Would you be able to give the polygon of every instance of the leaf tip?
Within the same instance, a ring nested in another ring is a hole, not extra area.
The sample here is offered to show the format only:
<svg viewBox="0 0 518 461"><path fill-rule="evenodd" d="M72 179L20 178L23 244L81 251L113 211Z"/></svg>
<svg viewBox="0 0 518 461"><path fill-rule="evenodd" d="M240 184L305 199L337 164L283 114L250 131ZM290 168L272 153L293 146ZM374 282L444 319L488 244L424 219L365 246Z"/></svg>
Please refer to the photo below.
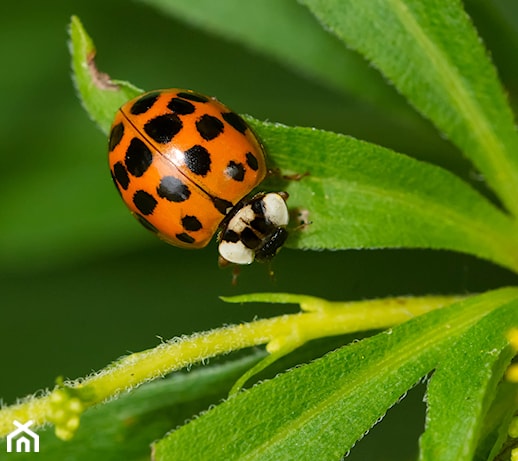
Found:
<svg viewBox="0 0 518 461"><path fill-rule="evenodd" d="M86 71L92 84L99 89L103 91L118 91L119 85L114 82L107 73L99 71L95 63L96 49L92 40L86 31L78 16L72 15L69 28L70 40L70 50L73 60L73 65L74 75L76 79L81 70ZM77 68L81 65L81 69Z"/></svg>
<svg viewBox="0 0 518 461"><path fill-rule="evenodd" d="M125 102L139 94L143 91L127 82L112 79L107 73L99 71L95 63L96 49L93 41L86 31L78 16L73 15L70 20L69 27L69 48L71 57L72 73L72 78L76 91L83 106L88 114L99 126L104 133L108 133L115 111Z"/></svg>

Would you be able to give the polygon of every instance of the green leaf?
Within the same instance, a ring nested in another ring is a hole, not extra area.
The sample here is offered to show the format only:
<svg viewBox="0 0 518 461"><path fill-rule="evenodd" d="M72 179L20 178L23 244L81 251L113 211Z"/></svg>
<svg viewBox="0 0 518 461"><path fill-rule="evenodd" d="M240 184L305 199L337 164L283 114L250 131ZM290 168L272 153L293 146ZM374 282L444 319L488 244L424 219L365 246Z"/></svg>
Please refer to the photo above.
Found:
<svg viewBox="0 0 518 461"><path fill-rule="evenodd" d="M314 249L331 248L335 249L401 247L449 249L465 252L485 258L511 268L517 268L518 249L515 239L518 232L513 222L456 176L440 168L391 151L381 147L338 134L307 128L291 128L276 124L264 123L248 118L249 122L262 139L271 160L285 173L310 173L305 178L282 185L290 192L289 206L306 214L311 224L292 232L288 246Z"/></svg>
<svg viewBox="0 0 518 461"><path fill-rule="evenodd" d="M502 447L508 438L512 437L509 432L511 424L518 410L518 384L504 380L499 383L492 404L482 422L480 437L474 458L474 461L479 461L494 460L497 455L502 451Z"/></svg>
<svg viewBox="0 0 518 461"><path fill-rule="evenodd" d="M217 2L210 0L140 0L147 4L207 31L219 35L272 57L280 63L342 92L351 93L376 105L387 106L402 112L408 112L406 105L375 71L365 64L357 54L345 49L340 41L322 29L308 11L296 2L289 0L263 0L259 2L244 2L240 0L221 0Z"/></svg>
<svg viewBox="0 0 518 461"><path fill-rule="evenodd" d="M502 308L508 314L507 304L518 297L518 289L500 289L421 316L376 336L342 348L312 363L293 370L239 394L182 427L155 444L155 461L206 459L208 452L212 460L231 460L235 459L262 460L296 459L303 460L339 460L369 428L415 383L440 363L441 356L449 351L457 338L492 311Z"/></svg>
<svg viewBox="0 0 518 461"><path fill-rule="evenodd" d="M292 247L315 249L386 248L430 248L455 250L485 258L518 271L518 243L514 240L518 230L512 221L454 175L437 167L343 135L307 128L293 128L258 121L248 116L247 119L264 144L269 155L270 164L279 168L285 173L310 173L306 178L275 186L286 188L291 194L290 207L306 216L311 223L293 232L288 245ZM96 82L96 73L86 72L93 45L75 18L72 23L72 50L82 50L81 65L75 65L79 87L86 88L81 94L92 117L105 129L110 125L111 115L127 95L127 90L100 89ZM99 98L98 107L88 102ZM80 54L74 52L74 63Z"/></svg>
<svg viewBox="0 0 518 461"><path fill-rule="evenodd" d="M87 410L81 419L80 428L72 440L65 442L56 438L53 426L37 431L40 436L40 452L37 456L40 461L72 460L77 461L90 461L96 458L106 461L131 460L150 460L150 442L161 437L172 428L182 424L194 414L204 410L226 396L234 381L265 354L257 353L248 357L222 364L198 369L190 373L177 373L166 379L150 383L107 403ZM35 460L35 454L10 453L8 458L14 461ZM5 440L0 443L0 452L5 452Z"/></svg>
<svg viewBox="0 0 518 461"><path fill-rule="evenodd" d="M72 16L69 30L70 38L70 52L72 56L72 66L74 83L86 111L99 126L105 134L109 131L116 110L128 100L139 94L143 91L127 82L110 79L108 75L98 71L94 60L96 51L93 43L77 17Z"/></svg>
<svg viewBox="0 0 518 461"><path fill-rule="evenodd" d="M488 315L472 327L456 341L441 360L440 365L433 375L429 385L426 399L428 406L426 429L421 439L421 447L420 460L425 461L467 461L472 460L480 438L488 410L497 392L497 386L515 353L509 346L506 334L511 325L518 325L518 301L513 301ZM507 402L509 408L515 406L512 400Z"/></svg>
<svg viewBox="0 0 518 461"><path fill-rule="evenodd" d="M428 118L470 158L509 210L518 215L518 202L515 197L518 186L518 139L512 114L494 68L474 28L458 0L374 0L367 2L352 0L302 0L325 26L351 47L365 55L424 116Z"/></svg>

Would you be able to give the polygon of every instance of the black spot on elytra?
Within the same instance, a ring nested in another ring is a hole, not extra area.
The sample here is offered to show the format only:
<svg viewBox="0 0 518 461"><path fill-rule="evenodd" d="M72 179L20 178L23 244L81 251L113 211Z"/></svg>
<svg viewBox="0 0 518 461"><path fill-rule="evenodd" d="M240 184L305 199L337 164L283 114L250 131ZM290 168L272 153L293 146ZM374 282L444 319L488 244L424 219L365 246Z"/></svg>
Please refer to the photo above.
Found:
<svg viewBox="0 0 518 461"><path fill-rule="evenodd" d="M180 233L175 235L177 239L185 243L190 244L194 243L195 239L191 236L186 233Z"/></svg>
<svg viewBox="0 0 518 461"><path fill-rule="evenodd" d="M122 192L120 186L113 173L113 171L111 171L111 174L112 180L120 196L122 197Z"/></svg>
<svg viewBox="0 0 518 461"><path fill-rule="evenodd" d="M193 113L195 110L195 106L191 103L183 99L175 97L170 100L167 106L172 112L181 115L187 115Z"/></svg>
<svg viewBox="0 0 518 461"><path fill-rule="evenodd" d="M209 101L209 98L203 95L197 93L191 92L179 92L178 91L177 96L178 97L192 101L196 102L200 102L204 103Z"/></svg>
<svg viewBox="0 0 518 461"><path fill-rule="evenodd" d="M127 190L129 186L130 180L128 173L122 162L118 161L113 167L113 171L112 174L114 181L120 185L124 190Z"/></svg>
<svg viewBox="0 0 518 461"><path fill-rule="evenodd" d="M145 218L142 216L136 213L135 212L135 216L142 226L146 228L148 230L156 234L157 233L159 232L158 229Z"/></svg>
<svg viewBox="0 0 518 461"><path fill-rule="evenodd" d="M124 134L124 126L122 122L112 127L110 134L109 141L109 151L111 152L120 142Z"/></svg>
<svg viewBox="0 0 518 461"><path fill-rule="evenodd" d="M149 215L153 213L155 208L157 204L157 200L153 196L147 192L143 190L139 190L135 192L133 198L133 202L139 211L144 215Z"/></svg>
<svg viewBox="0 0 518 461"><path fill-rule="evenodd" d="M247 131L248 126L244 120L237 114L233 112L229 112L227 113L223 113L222 115L225 121L228 123L235 129L241 133L245 133L246 129Z"/></svg>
<svg viewBox="0 0 518 461"><path fill-rule="evenodd" d="M168 113L156 117L147 122L144 126L144 130L147 135L156 142L160 144L165 144L171 141L175 135L179 133L183 126L182 122L176 114Z"/></svg>
<svg viewBox="0 0 518 461"><path fill-rule="evenodd" d="M247 164L252 170L257 171L259 166L257 158L250 152L249 151L246 155L246 160Z"/></svg>
<svg viewBox="0 0 518 461"><path fill-rule="evenodd" d="M241 182L244 180L245 174L245 169L243 165L244 164L233 162L235 161L230 161L227 166L224 172L226 176L236 181Z"/></svg>
<svg viewBox="0 0 518 461"><path fill-rule="evenodd" d="M207 114L205 114L196 121L195 125L198 132L202 138L208 141L212 140L219 136L224 130L224 126L222 122L217 118Z"/></svg>
<svg viewBox="0 0 518 461"><path fill-rule="evenodd" d="M145 143L138 138L134 137L131 141L125 156L125 165L129 173L134 176L139 177L144 174L152 163L153 159L152 153Z"/></svg>
<svg viewBox="0 0 518 461"><path fill-rule="evenodd" d="M159 93L154 92L146 94L141 97L131 106L130 111L131 114L136 115L142 114L148 111L152 107L159 97Z"/></svg>
<svg viewBox="0 0 518 461"><path fill-rule="evenodd" d="M211 199L215 207L221 214L226 215L229 209L233 207L232 203L226 200L216 197L212 197L211 195Z"/></svg>
<svg viewBox="0 0 518 461"><path fill-rule="evenodd" d="M173 176L164 176L161 180L160 184L157 188L157 192L159 196L169 201L174 202L182 202L186 200L191 196L191 192L186 184L185 184L179 179Z"/></svg>
<svg viewBox="0 0 518 461"><path fill-rule="evenodd" d="M184 229L190 231L197 231L201 229L202 228L202 224L201 223L195 216L187 215L182 218L181 222Z"/></svg>
<svg viewBox="0 0 518 461"><path fill-rule="evenodd" d="M185 151L185 163L188 168L195 174L201 176L205 176L210 171L211 161L210 155L208 151L203 146L195 145L189 149Z"/></svg>

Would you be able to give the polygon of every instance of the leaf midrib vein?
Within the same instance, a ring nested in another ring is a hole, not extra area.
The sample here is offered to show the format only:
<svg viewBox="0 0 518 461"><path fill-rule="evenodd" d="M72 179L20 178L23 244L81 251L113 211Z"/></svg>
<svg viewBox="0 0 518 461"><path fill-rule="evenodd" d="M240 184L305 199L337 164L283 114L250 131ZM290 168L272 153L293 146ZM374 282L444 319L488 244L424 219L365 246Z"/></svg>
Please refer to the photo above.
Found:
<svg viewBox="0 0 518 461"><path fill-rule="evenodd" d="M448 323L451 328L432 328L427 335L416 337L413 341L401 343L376 366L377 374L384 375L386 368L397 373L402 366L413 358L420 357L420 351L428 350L433 346L455 336L475 322L486 313L494 309L494 307L488 308L483 299L479 301L471 309L467 309L456 318L452 318ZM347 382L347 389L342 386L317 405L308 410L303 412L289 423L283 426L281 431L267 441L256 447L240 459L247 460L264 459L259 456L272 450L275 445L285 439L305 425L307 421L311 420L314 414L321 414L325 408L335 405L340 400L349 399L359 385L367 379L367 375L372 374L372 370L368 367L356 374L353 380ZM493 305L498 303L502 305L506 302L505 294L501 301L499 297L493 301ZM483 311L477 313L477 308Z"/></svg>
<svg viewBox="0 0 518 461"><path fill-rule="evenodd" d="M481 153L487 161L495 174L491 176L500 181L511 181L511 177L507 172L512 170L506 167L507 163L505 153L506 149L495 134L479 105L471 96L455 68L449 64L449 60L440 49L429 39L408 8L401 0L390 0L394 12L399 18L402 25L417 42L425 55L429 57L431 62L435 63L436 74L455 105L464 116L472 134L477 140L478 145L483 148Z"/></svg>

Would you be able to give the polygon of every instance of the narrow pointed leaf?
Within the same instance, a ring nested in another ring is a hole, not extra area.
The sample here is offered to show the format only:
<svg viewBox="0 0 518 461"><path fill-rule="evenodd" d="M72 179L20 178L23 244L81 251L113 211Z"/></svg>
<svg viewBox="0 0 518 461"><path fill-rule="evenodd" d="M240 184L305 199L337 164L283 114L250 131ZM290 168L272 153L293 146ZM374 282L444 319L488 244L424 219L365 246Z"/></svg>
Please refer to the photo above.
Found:
<svg viewBox="0 0 518 461"><path fill-rule="evenodd" d="M204 459L219 460L270 460L289 459L326 461L340 459L369 428L412 386L439 363L442 355L447 352L458 337L487 314L516 299L518 295L517 289L504 289L478 296L417 318L376 336L340 349L312 363L290 371L270 381L265 382L232 398L165 437L154 446L155 461Z"/></svg>
<svg viewBox="0 0 518 461"><path fill-rule="evenodd" d="M291 0L263 0L259 2L244 2L240 0L221 0L217 2L210 0L141 0L141 1L209 32L231 40L278 60L281 64L345 93L351 93L372 103L403 112L408 112L406 105L372 68L366 65L356 53L346 50L337 39L325 31L304 7Z"/></svg>
<svg viewBox="0 0 518 461"><path fill-rule="evenodd" d="M231 362L202 368L189 373L177 373L164 380L155 381L101 405L89 409L82 415L79 429L71 441L64 441L56 438L53 426L48 426L44 429L40 428L37 432L40 436L40 451L37 456L33 453L10 453L6 459L14 461L55 461L59 460L90 461L94 459L114 461L130 460L135 461L146 461L150 459L150 443L161 437L172 428L182 424L194 414L223 399L235 380L261 357L264 353L259 353ZM0 442L0 453L6 453L5 439Z"/></svg>
<svg viewBox="0 0 518 461"><path fill-rule="evenodd" d="M427 394L428 411L426 429L421 439L420 461L472 461L488 409L496 393L497 387L514 353L508 345L506 333L513 325L518 327L518 301L513 301L487 316L463 334L442 359L430 382Z"/></svg>
<svg viewBox="0 0 518 461"><path fill-rule="evenodd" d="M289 206L302 212L311 223L292 233L291 246L315 249L326 248L344 249L351 248L415 247L457 250L489 259L510 268L517 267L518 249L515 240L518 231L513 222L465 183L447 171L378 146L334 133L305 128L293 128L249 120L261 137L270 157L283 172L310 173L305 178L282 185L290 192Z"/></svg>
<svg viewBox="0 0 518 461"><path fill-rule="evenodd" d="M439 168L393 152L387 149L338 134L307 128L293 128L258 121L248 117L250 123L263 142L267 150L270 164L278 167L285 173L310 173L302 179L274 185L287 189L291 195L289 205L294 211L299 210L312 223L292 232L289 246L313 249L386 248L430 248L456 250L488 259L504 266L518 270L518 244L514 241L518 232L513 222L457 177ZM72 21L72 45L74 62L82 56L75 68L77 82L83 82L81 95L90 114L104 130L108 130L112 114L128 94L140 91L129 85L123 85L116 91L99 88L96 82L96 74L88 65L93 46L77 19ZM99 106L87 103L99 97ZM298 226L295 220L292 227Z"/></svg>
<svg viewBox="0 0 518 461"><path fill-rule="evenodd" d="M102 130L106 134L112 122L115 112L123 103L139 94L141 90L127 82L111 80L109 76L101 72L96 68L94 59L96 52L93 42L86 32L79 19L73 15L69 26L70 42L69 46L72 59L73 80L81 100L85 109Z"/></svg>
<svg viewBox="0 0 518 461"><path fill-rule="evenodd" d="M323 24L349 46L365 55L424 116L428 118L460 148L474 163L509 210L518 215L518 202L515 197L518 186L518 139L512 114L494 68L473 26L458 0L376 0L365 2L353 0L302 0Z"/></svg>
<svg viewBox="0 0 518 461"><path fill-rule="evenodd" d="M481 461L494 460L498 454L506 449L505 443L510 436L509 431L510 426L518 411L518 384L503 380L499 384L490 408L483 420L477 447L473 461Z"/></svg>

